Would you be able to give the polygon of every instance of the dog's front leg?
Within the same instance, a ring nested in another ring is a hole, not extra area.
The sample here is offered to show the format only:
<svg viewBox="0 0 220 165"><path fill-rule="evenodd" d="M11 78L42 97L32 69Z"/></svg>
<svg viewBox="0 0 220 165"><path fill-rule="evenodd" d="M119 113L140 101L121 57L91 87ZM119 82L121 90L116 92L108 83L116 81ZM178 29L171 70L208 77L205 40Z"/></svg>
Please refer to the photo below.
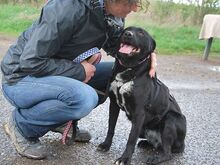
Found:
<svg viewBox="0 0 220 165"><path fill-rule="evenodd" d="M132 118L132 125L131 130L129 136L128 142L127 143L126 148L122 156L115 161L115 164L120 165L126 165L130 164L131 158L135 149L135 146L137 142L139 135L141 131L142 126L144 122L145 117L144 110L138 109L137 110L136 108L135 113Z"/></svg>
<svg viewBox="0 0 220 165"><path fill-rule="evenodd" d="M108 151L110 148L112 143L112 139L114 135L114 132L115 128L119 113L120 109L118 105L117 106L116 101L110 101L109 114L109 119L108 130L107 135L104 142L98 145L98 146L97 150L100 151Z"/></svg>

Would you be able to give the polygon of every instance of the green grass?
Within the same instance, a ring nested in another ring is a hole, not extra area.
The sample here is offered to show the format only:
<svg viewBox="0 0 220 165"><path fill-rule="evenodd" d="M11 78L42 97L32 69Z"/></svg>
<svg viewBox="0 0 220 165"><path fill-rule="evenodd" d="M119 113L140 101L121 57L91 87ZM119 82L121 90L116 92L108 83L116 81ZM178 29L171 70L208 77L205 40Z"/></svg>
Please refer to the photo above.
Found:
<svg viewBox="0 0 220 165"><path fill-rule="evenodd" d="M191 26L169 25L155 25L151 23L148 23L146 19L135 17L133 17L127 21L126 26L128 26L133 25L142 27L146 30L153 36L156 41L157 45L157 50L159 54L169 54L182 55L186 54L195 55L202 55L206 44L206 40L199 40L200 27L196 26ZM212 44L211 51L210 53L214 55L219 55L220 53L220 39L214 39Z"/></svg>
<svg viewBox="0 0 220 165"><path fill-rule="evenodd" d="M9 5L0 4L0 32L14 35L17 35L29 26L30 26L33 21L34 20L36 19L40 12L38 8L28 5L17 5L7 4Z"/></svg>
<svg viewBox="0 0 220 165"><path fill-rule="evenodd" d="M160 54L168 54L183 55L187 54L194 55L199 55L203 54L204 48L206 44L206 40L199 40L198 38L200 30L200 27L196 26L192 27L193 26L185 26L175 25L171 22L170 25L159 25L147 20L143 14L143 13L133 15L127 19L126 26L133 25L142 27L148 31L155 39L157 43L157 52ZM21 5L14 5L10 4L4 5L0 4L0 34L12 35L17 36L31 24L40 14L40 8L35 7L29 4ZM214 39L211 49L210 54L215 55L220 55L220 39Z"/></svg>

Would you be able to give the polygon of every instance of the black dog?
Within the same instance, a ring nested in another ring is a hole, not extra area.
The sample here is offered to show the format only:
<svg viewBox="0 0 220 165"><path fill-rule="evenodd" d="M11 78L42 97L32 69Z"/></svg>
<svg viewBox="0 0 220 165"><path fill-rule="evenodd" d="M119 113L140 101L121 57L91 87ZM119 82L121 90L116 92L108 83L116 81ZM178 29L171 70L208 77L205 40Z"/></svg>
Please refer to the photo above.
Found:
<svg viewBox="0 0 220 165"><path fill-rule="evenodd" d="M149 71L151 62L150 59L150 54L154 51L156 44L153 38L143 29L135 27L129 27L124 30L121 36L112 77L109 90L110 103L109 118L109 126L107 136L104 142L98 146L98 150L105 151L109 150L111 145L115 127L120 109L126 112L128 119L132 122L132 126L126 148L121 157L116 160L115 164L130 164L131 159L138 138L142 138L146 139L147 143L152 145L160 151L162 152L157 155L147 157L147 163L152 164L156 164L165 161L170 160L172 153L184 152L184 141L186 133L186 120L179 107L175 99L170 95L169 90L163 83L156 78L150 78Z"/></svg>

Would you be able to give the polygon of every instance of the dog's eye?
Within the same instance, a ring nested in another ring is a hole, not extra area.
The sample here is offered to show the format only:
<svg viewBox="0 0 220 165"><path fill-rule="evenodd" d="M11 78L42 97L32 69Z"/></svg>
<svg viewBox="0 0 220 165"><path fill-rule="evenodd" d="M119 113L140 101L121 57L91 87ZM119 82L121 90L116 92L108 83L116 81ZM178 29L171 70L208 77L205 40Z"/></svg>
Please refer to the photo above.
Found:
<svg viewBox="0 0 220 165"><path fill-rule="evenodd" d="M140 31L139 30L138 35L143 37L144 35L144 33Z"/></svg>

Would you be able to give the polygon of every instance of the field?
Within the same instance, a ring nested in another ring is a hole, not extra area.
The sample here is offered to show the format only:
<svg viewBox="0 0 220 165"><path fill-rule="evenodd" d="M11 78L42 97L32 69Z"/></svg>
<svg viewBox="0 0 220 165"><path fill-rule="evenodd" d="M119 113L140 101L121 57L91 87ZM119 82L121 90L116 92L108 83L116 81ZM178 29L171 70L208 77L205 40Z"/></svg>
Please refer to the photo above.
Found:
<svg viewBox="0 0 220 165"><path fill-rule="evenodd" d="M126 21L126 27L131 25L135 26L139 26L147 30L155 39L157 43L157 51L159 54L176 55L199 55L203 54L204 49L206 42L205 40L199 40L198 38L200 30L201 25L189 25L178 23L171 19L167 19L167 22L159 23L150 18L148 13L146 13L142 12L134 13L130 14ZM0 34L6 36L8 35L17 36L31 24L40 14L40 8L30 4L21 4L17 5L11 4L0 4L0 23L1 21L0 28ZM211 54L215 56L220 53L220 39L214 39L211 50Z"/></svg>

